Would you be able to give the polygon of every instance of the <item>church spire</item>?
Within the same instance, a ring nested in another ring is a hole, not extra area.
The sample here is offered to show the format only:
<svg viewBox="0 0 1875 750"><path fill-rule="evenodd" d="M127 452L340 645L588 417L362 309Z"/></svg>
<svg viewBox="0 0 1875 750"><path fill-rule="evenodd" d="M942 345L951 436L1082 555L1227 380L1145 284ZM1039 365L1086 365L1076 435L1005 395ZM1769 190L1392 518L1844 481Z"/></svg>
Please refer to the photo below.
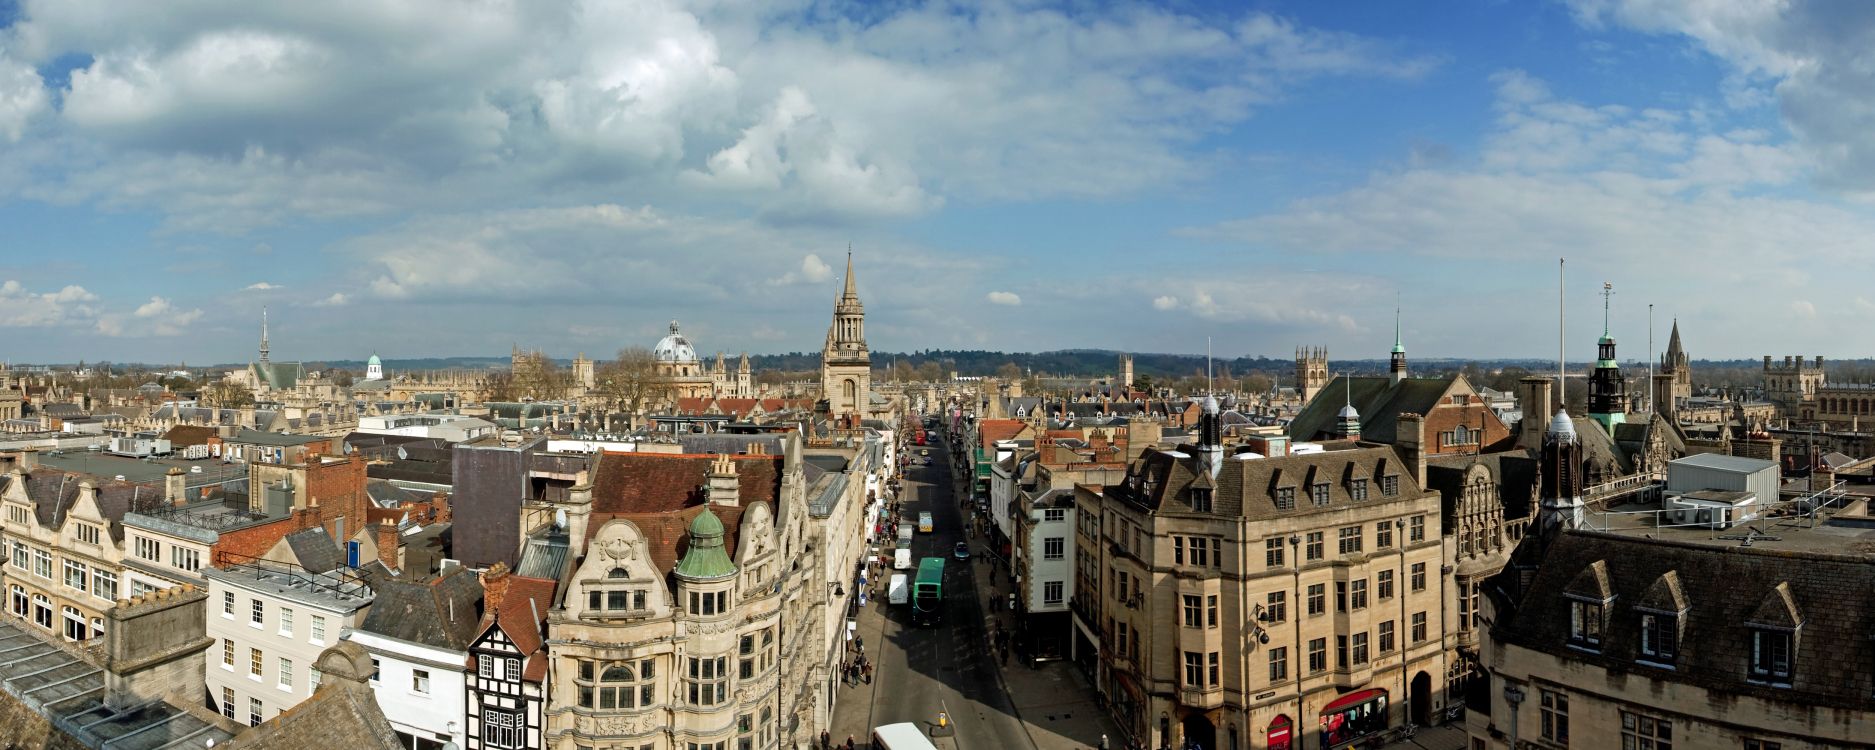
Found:
<svg viewBox="0 0 1875 750"><path fill-rule="evenodd" d="M853 268L851 247L849 243L845 273L844 287L841 299L841 303L859 304L856 288L856 281Z"/></svg>
<svg viewBox="0 0 1875 750"><path fill-rule="evenodd" d="M1392 382L1397 383L1403 380L1407 374L1405 349L1401 332L1401 317L1400 308L1396 306L1396 340L1390 354L1390 375Z"/></svg>
<svg viewBox="0 0 1875 750"><path fill-rule="evenodd" d="M263 318L259 349L259 361L266 364L269 360L270 349L268 336L267 313L267 307L263 305Z"/></svg>

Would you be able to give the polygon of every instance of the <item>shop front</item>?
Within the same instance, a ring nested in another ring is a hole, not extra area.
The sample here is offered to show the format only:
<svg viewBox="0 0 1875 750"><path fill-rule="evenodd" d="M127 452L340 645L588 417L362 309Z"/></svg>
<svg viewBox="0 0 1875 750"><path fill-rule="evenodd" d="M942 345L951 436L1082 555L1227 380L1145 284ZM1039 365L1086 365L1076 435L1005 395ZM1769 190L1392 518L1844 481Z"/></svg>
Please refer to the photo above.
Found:
<svg viewBox="0 0 1875 750"><path fill-rule="evenodd" d="M1320 714L1321 746L1324 750L1336 750L1351 746L1375 734L1386 731L1388 726L1388 692L1381 688L1373 688L1344 694L1323 708Z"/></svg>

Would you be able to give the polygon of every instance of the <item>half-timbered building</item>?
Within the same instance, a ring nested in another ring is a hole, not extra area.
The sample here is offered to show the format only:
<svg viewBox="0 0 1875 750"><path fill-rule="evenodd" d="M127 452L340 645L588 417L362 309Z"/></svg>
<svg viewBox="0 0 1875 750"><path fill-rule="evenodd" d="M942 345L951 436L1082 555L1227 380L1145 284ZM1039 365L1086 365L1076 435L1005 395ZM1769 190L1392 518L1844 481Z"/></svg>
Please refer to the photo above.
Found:
<svg viewBox="0 0 1875 750"><path fill-rule="evenodd" d="M469 648L470 659L467 676L467 750L534 750L542 747L542 717L548 656L544 638L546 617L551 607L556 581L512 575L501 562L482 575L486 610L479 631Z"/></svg>

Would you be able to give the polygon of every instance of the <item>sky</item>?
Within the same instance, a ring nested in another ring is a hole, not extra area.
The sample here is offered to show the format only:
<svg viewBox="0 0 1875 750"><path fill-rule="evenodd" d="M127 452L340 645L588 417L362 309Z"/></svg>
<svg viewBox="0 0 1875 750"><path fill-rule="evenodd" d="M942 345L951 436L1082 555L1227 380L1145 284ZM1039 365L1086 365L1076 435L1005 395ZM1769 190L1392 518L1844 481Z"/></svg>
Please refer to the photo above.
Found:
<svg viewBox="0 0 1875 750"><path fill-rule="evenodd" d="M1676 317L1692 357L1869 356L1875 288L1863 281L1875 253L1875 106L1875 3L1677 0L1061 3L409 0L294 3L0 0L0 357L16 362L251 360L265 306L276 360L499 356L515 344L564 357L652 345L674 318L701 352L818 350L850 247L874 350L1087 348L1288 357L1298 345L1328 346L1332 358L1384 359L1399 308L1408 357L1551 357L1557 349L1558 258L1566 258L1570 359L1590 357L1610 282L1609 326L1626 360L1647 356L1650 305L1657 349Z"/></svg>

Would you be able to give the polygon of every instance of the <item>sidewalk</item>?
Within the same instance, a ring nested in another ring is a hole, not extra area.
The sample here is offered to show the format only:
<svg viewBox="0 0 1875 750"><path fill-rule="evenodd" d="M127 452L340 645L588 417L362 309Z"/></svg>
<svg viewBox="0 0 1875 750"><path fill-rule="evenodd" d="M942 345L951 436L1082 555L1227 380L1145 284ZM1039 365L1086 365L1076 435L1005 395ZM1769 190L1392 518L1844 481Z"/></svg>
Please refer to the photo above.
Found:
<svg viewBox="0 0 1875 750"><path fill-rule="evenodd" d="M863 680L849 685L842 675L837 689L832 723L828 730L833 743L842 743L850 736L863 745L869 739L872 728L872 708L878 679L868 683ZM858 612L856 633L866 646L866 657L876 659L885 643L884 632L887 610L890 605L881 599L872 599ZM852 658L853 652L849 650L846 658Z"/></svg>
<svg viewBox="0 0 1875 750"><path fill-rule="evenodd" d="M998 679L1037 750L1083 750L1098 748L1103 734L1109 738L1108 747L1116 750L1123 746L1123 735L1096 702L1097 694L1068 660L1035 664L1012 654L1009 660L996 659ZM1007 568L1007 564L984 549L981 536L970 539L973 555L971 570L976 580L975 591L990 622L1000 623L1004 632L1013 632L1013 617L1007 610L991 611L992 575ZM998 596L1008 597L1006 576ZM986 566L979 561L986 555L994 562Z"/></svg>

